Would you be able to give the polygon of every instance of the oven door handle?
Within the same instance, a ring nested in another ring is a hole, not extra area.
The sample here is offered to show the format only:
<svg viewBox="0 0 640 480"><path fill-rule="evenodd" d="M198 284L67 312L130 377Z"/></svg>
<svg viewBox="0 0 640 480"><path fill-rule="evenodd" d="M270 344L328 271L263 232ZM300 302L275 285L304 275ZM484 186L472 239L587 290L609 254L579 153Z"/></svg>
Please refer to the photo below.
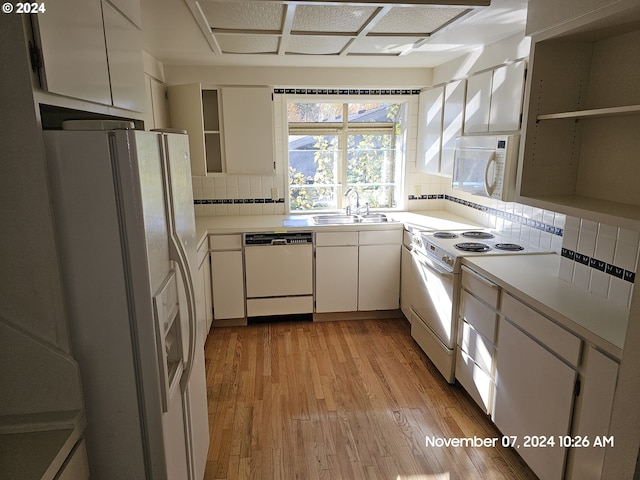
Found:
<svg viewBox="0 0 640 480"><path fill-rule="evenodd" d="M430 270L436 274L442 277L449 277L453 276L453 272L438 265L434 263L426 261L427 260L417 255L417 260L421 265Z"/></svg>

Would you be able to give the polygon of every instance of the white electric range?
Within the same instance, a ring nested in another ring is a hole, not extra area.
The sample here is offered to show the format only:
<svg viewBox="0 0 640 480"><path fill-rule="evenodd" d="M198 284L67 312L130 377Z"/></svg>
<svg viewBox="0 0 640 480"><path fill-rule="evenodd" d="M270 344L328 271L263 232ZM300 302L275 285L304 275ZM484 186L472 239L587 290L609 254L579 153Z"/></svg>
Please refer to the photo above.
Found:
<svg viewBox="0 0 640 480"><path fill-rule="evenodd" d="M537 248L514 242L494 231L486 229L423 232L413 235L412 247L411 332L414 339L449 383L453 383L455 378L455 350L457 341L457 314L460 292L461 259L466 256L482 256L550 253Z"/></svg>

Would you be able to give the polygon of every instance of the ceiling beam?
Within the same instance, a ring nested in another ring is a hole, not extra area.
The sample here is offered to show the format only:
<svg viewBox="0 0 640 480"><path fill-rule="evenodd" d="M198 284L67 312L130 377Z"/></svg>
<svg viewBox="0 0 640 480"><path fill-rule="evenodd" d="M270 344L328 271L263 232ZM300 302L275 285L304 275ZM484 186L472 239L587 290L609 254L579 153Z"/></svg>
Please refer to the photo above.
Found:
<svg viewBox="0 0 640 480"><path fill-rule="evenodd" d="M282 28L282 34L280 38L279 46L278 51L278 55L283 55L286 53L290 37L295 14L296 6L295 4L287 4L284 6L285 10Z"/></svg>

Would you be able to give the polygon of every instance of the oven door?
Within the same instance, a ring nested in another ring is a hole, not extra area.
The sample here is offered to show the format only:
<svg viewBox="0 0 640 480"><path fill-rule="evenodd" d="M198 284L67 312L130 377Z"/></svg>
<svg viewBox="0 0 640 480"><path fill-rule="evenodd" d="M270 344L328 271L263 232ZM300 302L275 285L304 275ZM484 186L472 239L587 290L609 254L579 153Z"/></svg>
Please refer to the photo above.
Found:
<svg viewBox="0 0 640 480"><path fill-rule="evenodd" d="M454 305L455 279L456 275L451 271L445 269L432 262L425 256L416 252L413 257L415 277L412 286L411 296L413 309L447 349L454 349L456 342L455 324L453 311Z"/></svg>

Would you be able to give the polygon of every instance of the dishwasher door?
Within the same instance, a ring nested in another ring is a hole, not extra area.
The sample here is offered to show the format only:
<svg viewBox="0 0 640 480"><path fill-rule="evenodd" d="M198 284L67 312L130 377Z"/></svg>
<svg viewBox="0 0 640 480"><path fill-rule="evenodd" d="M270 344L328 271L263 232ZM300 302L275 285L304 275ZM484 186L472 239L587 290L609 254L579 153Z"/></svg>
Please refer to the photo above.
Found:
<svg viewBox="0 0 640 480"><path fill-rule="evenodd" d="M267 245L245 246L246 291L247 298L282 297L302 295L313 295L313 252L311 244L292 245Z"/></svg>
<svg viewBox="0 0 640 480"><path fill-rule="evenodd" d="M245 234L245 280L247 300L247 316L251 317L313 313L313 233L274 234Z"/></svg>

